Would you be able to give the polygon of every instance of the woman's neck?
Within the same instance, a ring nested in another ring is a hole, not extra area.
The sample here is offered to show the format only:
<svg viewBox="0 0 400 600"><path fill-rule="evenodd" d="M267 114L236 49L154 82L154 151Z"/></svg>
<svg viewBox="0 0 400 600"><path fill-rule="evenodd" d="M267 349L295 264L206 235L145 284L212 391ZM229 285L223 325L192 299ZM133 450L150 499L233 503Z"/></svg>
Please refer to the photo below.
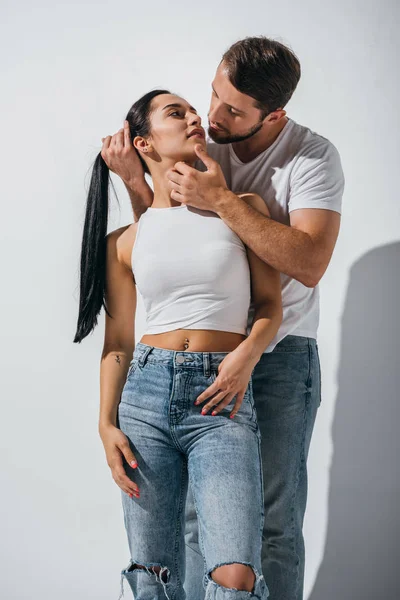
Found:
<svg viewBox="0 0 400 600"><path fill-rule="evenodd" d="M176 206L180 206L182 204L176 201L171 198L170 193L171 195L170 181L167 176L167 172L173 167L175 163L174 164L155 173L153 171L151 175L152 177L154 192L154 197L152 206L155 208L163 208ZM194 160L193 163L187 162L188 166L194 167Z"/></svg>

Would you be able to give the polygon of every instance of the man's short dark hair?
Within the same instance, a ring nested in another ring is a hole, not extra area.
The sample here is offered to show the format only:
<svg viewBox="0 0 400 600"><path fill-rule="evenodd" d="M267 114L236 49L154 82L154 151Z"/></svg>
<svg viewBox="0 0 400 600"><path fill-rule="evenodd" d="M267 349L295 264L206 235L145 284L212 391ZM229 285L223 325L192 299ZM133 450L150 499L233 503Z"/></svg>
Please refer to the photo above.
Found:
<svg viewBox="0 0 400 600"><path fill-rule="evenodd" d="M298 83L301 73L300 64L295 54L285 45L277 41L262 36L248 37L235 43L224 53L222 60L227 68L227 73L230 81L237 90L256 99L256 105L263 113L263 118L271 112L286 105L290 99Z"/></svg>

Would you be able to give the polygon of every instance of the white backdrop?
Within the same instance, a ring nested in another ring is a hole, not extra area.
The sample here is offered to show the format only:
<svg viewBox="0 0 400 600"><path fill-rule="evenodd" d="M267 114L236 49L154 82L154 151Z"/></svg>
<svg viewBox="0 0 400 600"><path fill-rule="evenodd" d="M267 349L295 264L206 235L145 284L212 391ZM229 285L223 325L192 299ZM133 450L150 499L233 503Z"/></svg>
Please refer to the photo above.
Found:
<svg viewBox="0 0 400 600"><path fill-rule="evenodd" d="M1 380L2 394L0 435L2 467L1 550L1 596L10 600L118 599L120 571L129 560L118 487L111 477L97 429L99 394L99 364L104 332L104 311L95 332L80 345L73 344L78 307L78 267L85 198L90 166L101 146L100 138L118 130L131 103L151 88L166 87L189 99L206 121L212 78L224 49L246 35L268 35L290 45L300 59L303 73L299 86L287 108L289 116L333 141L341 154L346 181L341 232L331 264L321 283L321 319L318 339L322 366L322 399L309 455L309 497L305 523L306 557L305 599L320 600L395 599L399 582L396 555L399 530L398 428L399 416L398 387L400 213L397 186L399 168L397 56L399 11L394 2L292 0L279 4L262 0L189 2L51 2L4 2L1 9L2 121L2 234L1 239L2 309ZM132 221L125 188L117 183L121 208L113 204L110 230ZM144 323L139 312L138 337ZM125 596L132 596L125 581Z"/></svg>

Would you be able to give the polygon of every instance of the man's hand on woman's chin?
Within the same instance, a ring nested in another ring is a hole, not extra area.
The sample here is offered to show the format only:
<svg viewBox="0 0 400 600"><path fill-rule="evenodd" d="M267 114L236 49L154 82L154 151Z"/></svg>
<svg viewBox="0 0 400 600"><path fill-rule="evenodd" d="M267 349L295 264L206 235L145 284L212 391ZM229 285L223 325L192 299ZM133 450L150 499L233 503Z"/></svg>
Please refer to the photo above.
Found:
<svg viewBox="0 0 400 600"><path fill-rule="evenodd" d="M206 172L201 172L181 161L177 162L172 170L167 171L168 185L170 192L170 197L175 201L204 210L218 212L218 202L225 192L229 191L227 186L226 181L219 163L212 159L201 145L197 143L195 150L197 155L207 168Z"/></svg>

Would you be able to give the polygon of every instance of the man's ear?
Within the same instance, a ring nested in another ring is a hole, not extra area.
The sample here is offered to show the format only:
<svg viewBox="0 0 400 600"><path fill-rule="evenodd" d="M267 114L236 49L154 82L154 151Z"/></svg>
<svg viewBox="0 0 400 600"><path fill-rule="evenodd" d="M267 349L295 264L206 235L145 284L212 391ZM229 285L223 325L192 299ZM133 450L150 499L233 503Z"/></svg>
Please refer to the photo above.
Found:
<svg viewBox="0 0 400 600"><path fill-rule="evenodd" d="M270 124L274 124L276 123L286 116L286 112L283 108L279 108L274 111L273 111L266 116L266 122L267 120Z"/></svg>

